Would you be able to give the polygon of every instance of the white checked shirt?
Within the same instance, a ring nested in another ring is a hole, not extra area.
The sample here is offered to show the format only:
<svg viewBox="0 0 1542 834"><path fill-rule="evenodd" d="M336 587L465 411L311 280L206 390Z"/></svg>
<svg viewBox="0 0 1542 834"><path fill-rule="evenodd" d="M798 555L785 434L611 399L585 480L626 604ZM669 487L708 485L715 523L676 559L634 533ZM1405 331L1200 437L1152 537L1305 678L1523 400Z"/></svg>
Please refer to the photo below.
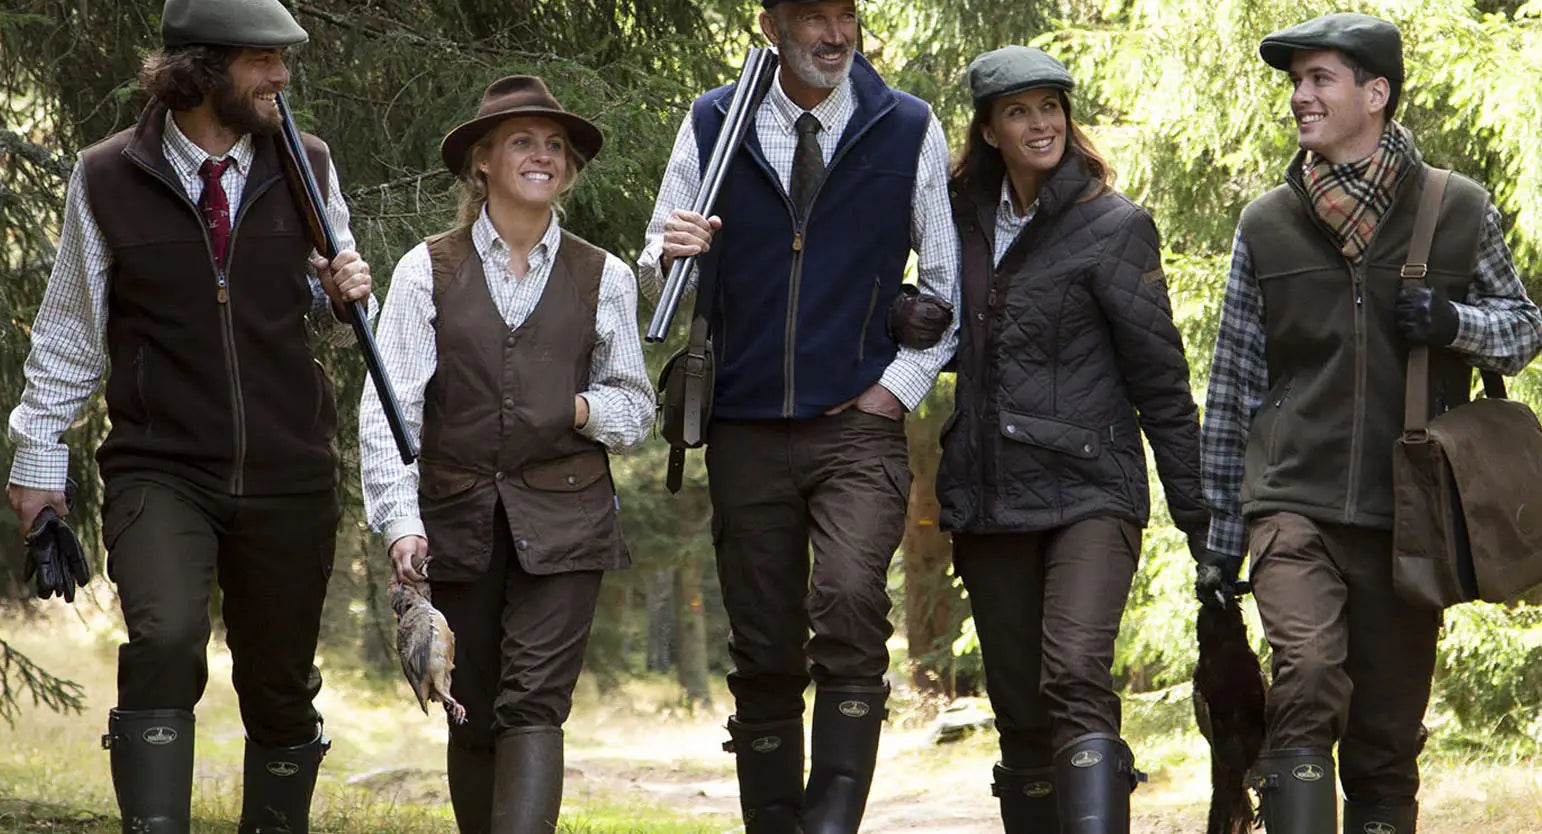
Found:
<svg viewBox="0 0 1542 834"><path fill-rule="evenodd" d="M1037 200L1030 204L1023 215L1018 215L1014 206L1012 184L1009 176L1003 178L1003 183L995 221L993 248L994 264L998 266L1022 230L1035 216L1038 206Z"/></svg>
<svg viewBox="0 0 1542 834"><path fill-rule="evenodd" d="M933 114L920 150L912 202L911 246L918 254L918 286L922 291L952 302L960 310L958 275L960 267L959 244L950 209L947 186L947 147L941 124ZM688 113L678 132L646 234L646 244L638 263L639 283L645 296L656 301L665 279L660 269L664 223L675 209L690 209L700 186L700 165L692 119ZM753 121L761 149L785 190L789 187L797 139L794 123L804 111L782 90L780 69ZM937 373L954 353L957 343L956 321L938 344L922 352L901 346L897 355L880 378L880 383L908 409L915 410L935 382ZM816 136L828 167L840 139L856 108L854 85L849 79L811 110L823 126Z"/></svg>
<svg viewBox="0 0 1542 834"><path fill-rule="evenodd" d="M606 254L595 321L597 339L590 361L590 388L582 393L589 406L589 420L578 433L618 451L644 439L653 421L656 397L646 373L636 321L637 291L632 271L617 256ZM397 263L380 317L377 338L383 365L391 377L411 438L421 438L425 390L437 367L432 268L426 243L420 243ZM365 391L360 408L361 473L367 518L373 527L384 532L390 543L406 535L427 536L418 509L418 466L402 464L381 407L372 390ZM510 248L498 235L485 209L472 227L472 243L481 259L489 291L502 318L512 330L524 323L542 296L561 244L561 229L554 214L541 240L529 253L529 272L521 279L509 271Z"/></svg>
<svg viewBox="0 0 1542 834"><path fill-rule="evenodd" d="M8 482L18 486L62 491L67 477L69 449L59 441L107 372L106 341L108 283L113 264L112 254L92 214L87 198L83 168L77 163L69 181L59 249L32 332L32 348L24 366L27 385L19 405L10 413L7 436L16 450ZM166 114L162 150L190 200L196 205L204 190L199 168L210 155L184 135L170 113ZM239 206L255 151L251 135L245 135L223 156L233 160L220 179L231 206ZM352 339L352 329L331 315L330 302L318 279L310 277L313 305L308 319L313 331L334 343L345 344ZM349 210L341 197L336 169L328 162L326 213L342 251L353 250L355 243L349 227Z"/></svg>

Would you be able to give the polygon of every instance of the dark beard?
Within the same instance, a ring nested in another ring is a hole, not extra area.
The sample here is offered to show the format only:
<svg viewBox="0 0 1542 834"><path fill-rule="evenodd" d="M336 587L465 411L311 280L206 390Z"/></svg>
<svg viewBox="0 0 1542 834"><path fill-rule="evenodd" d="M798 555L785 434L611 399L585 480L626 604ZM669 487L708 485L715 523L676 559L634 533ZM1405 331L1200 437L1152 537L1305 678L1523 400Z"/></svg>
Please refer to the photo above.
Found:
<svg viewBox="0 0 1542 834"><path fill-rule="evenodd" d="M215 115L226 126L239 134L272 135L280 131L280 121L275 108L271 115L265 115L253 102L252 97L237 91L231 79L227 78L214 91L212 102Z"/></svg>

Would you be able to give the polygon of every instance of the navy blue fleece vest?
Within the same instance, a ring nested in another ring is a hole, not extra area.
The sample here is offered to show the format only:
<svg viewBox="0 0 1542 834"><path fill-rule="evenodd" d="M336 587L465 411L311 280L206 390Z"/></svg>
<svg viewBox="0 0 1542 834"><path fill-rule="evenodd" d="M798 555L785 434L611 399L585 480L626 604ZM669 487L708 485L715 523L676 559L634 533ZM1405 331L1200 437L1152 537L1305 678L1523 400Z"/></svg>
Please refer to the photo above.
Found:
<svg viewBox="0 0 1542 834"><path fill-rule="evenodd" d="M885 327L886 311L899 290L910 248L910 218L919 152L930 118L925 102L889 88L860 55L851 70L857 107L840 140L824 180L817 186L808 218L799 226L781 181L764 158L753 124L730 166L715 210L724 222L700 268L717 271L717 292L710 320L717 364L713 417L723 419L809 418L853 397L878 380L898 349ZM732 84L704 94L692 108L699 158L704 166L722 126L732 91Z"/></svg>

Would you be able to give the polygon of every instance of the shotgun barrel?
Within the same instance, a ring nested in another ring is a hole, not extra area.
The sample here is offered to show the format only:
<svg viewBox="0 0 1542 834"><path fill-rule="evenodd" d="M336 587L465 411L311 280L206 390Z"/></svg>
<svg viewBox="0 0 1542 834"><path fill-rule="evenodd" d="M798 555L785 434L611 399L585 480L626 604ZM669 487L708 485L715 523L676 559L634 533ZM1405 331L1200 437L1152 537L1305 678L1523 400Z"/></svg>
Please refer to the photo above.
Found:
<svg viewBox="0 0 1542 834"><path fill-rule="evenodd" d="M282 141L281 156L292 193L314 247L320 255L330 261L337 256L339 249L336 237L325 215L322 195L285 96L280 91L276 98L282 121ZM369 326L367 309L364 303L355 301L348 303L348 314L367 370L372 381L404 464L412 464L418 453L412 438L407 434L406 423L390 380L383 368L374 336Z"/></svg>
<svg viewBox="0 0 1542 834"><path fill-rule="evenodd" d="M726 113L724 123L711 152L692 209L703 216L710 215L722 186L727 168L741 146L749 125L772 82L777 61L775 53L770 48L752 47L745 61ZM660 343L667 339L675 313L696 268L696 258L688 256L676 259L672 264L645 338L649 343Z"/></svg>

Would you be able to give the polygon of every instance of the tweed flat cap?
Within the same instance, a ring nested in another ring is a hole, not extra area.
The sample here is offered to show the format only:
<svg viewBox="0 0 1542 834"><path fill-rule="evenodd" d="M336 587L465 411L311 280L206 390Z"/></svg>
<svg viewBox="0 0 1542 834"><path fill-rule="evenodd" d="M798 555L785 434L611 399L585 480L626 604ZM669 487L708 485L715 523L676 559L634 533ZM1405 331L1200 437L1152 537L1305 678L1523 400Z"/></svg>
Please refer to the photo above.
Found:
<svg viewBox="0 0 1542 834"><path fill-rule="evenodd" d="M975 104L1029 89L1049 87L1069 92L1074 88L1074 80L1063 64L1040 49L1018 45L1009 45L982 54L973 61L968 70L968 81L971 95Z"/></svg>
<svg viewBox="0 0 1542 834"><path fill-rule="evenodd" d="M1392 82L1394 86L1400 86L1404 79L1401 33L1395 25L1379 18L1357 13L1336 13L1319 17L1269 35L1262 40L1259 49L1263 61L1278 69L1288 72L1296 51L1337 50L1350 56L1365 69Z"/></svg>
<svg viewBox="0 0 1542 834"><path fill-rule="evenodd" d="M197 44L272 49L304 44L308 39L308 34L278 0L166 0L162 15L161 29L164 47L177 47Z"/></svg>

